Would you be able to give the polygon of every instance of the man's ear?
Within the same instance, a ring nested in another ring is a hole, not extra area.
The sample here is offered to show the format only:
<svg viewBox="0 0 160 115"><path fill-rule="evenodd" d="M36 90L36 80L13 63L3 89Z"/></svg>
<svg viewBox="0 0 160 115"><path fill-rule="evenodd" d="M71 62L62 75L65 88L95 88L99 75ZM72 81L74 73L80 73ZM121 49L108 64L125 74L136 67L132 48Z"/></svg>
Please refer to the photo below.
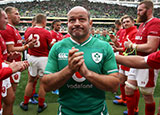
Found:
<svg viewBox="0 0 160 115"><path fill-rule="evenodd" d="M93 23L93 21L91 19L89 23L90 23L90 29L92 27Z"/></svg>

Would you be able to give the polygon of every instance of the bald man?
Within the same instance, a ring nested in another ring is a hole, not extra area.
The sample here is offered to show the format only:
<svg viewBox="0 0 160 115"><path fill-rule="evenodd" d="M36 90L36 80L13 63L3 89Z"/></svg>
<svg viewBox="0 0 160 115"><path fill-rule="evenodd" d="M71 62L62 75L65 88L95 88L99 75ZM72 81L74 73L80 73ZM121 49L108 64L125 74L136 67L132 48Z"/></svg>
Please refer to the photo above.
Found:
<svg viewBox="0 0 160 115"><path fill-rule="evenodd" d="M105 99L105 91L109 91L113 92L117 91L118 85L119 85L118 72L113 50L109 44L98 39L91 37L89 31L92 26L92 22L90 18L89 12L84 8L80 6L76 6L69 11L67 15L68 19L68 27L69 33L71 37L64 39L60 42L57 42L52 48L49 54L48 61L47 65L45 69L45 74L43 78L42 77L43 83L43 87L46 92L54 90L59 89L59 104L58 115L64 115L68 114L71 115L78 115L83 114L87 115L91 114L98 115L107 115L108 113L106 104Z"/></svg>

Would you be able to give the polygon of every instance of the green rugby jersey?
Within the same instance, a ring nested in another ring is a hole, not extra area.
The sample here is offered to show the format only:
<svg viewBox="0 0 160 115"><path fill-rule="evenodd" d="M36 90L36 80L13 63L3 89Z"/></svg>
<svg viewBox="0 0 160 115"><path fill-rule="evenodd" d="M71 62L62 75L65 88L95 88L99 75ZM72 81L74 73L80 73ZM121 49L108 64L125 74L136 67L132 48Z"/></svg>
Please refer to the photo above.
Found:
<svg viewBox="0 0 160 115"><path fill-rule="evenodd" d="M104 74L109 75L107 74L118 72L116 62L114 55L114 53L111 47L108 43L95 38L90 37L90 38L83 43L82 44L78 44L77 42L70 38L63 39L62 41L56 43L51 49L50 54L49 52L48 62L45 69L45 74L53 73L57 72L61 70L68 65L68 54L69 50L73 47L77 48L80 51L84 52L84 57L85 63L88 69L95 72L100 74ZM86 77L81 76L77 71L67 82L64 86L59 89L59 98L58 100L60 104L59 111L62 115L64 114L71 115L97 115L104 114L100 113L102 112L107 115L107 109L105 103L105 91L103 91L97 88L92 84L85 78Z"/></svg>

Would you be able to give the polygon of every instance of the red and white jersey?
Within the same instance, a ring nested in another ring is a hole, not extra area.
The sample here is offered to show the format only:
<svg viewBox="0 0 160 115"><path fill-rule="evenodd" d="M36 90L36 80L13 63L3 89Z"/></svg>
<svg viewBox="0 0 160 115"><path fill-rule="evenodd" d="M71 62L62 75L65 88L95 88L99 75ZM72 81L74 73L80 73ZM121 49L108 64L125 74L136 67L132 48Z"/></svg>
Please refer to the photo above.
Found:
<svg viewBox="0 0 160 115"><path fill-rule="evenodd" d="M8 67L2 68L2 61L3 63L2 57L3 57L1 53L1 46L0 49L0 95L2 91L2 80L6 79L8 77L12 74L12 69ZM1 94L0 97L0 111L2 107L1 102Z"/></svg>
<svg viewBox="0 0 160 115"><path fill-rule="evenodd" d="M25 32L25 33L31 29L33 27L28 27Z"/></svg>
<svg viewBox="0 0 160 115"><path fill-rule="evenodd" d="M159 37L160 35L160 20L157 18L152 18L146 22L141 24L139 27L138 31L136 35L135 42L137 44L142 44L147 43L147 37L150 36L155 36ZM138 56L139 55L145 56L149 54L147 53L141 52L137 52Z"/></svg>
<svg viewBox="0 0 160 115"><path fill-rule="evenodd" d="M0 43L2 55L2 60L7 60L7 49L6 44L4 40L1 35L0 33Z"/></svg>
<svg viewBox="0 0 160 115"><path fill-rule="evenodd" d="M149 55L145 57L145 59L148 65L153 68L156 69L160 69L160 51L159 51L152 53Z"/></svg>
<svg viewBox="0 0 160 115"><path fill-rule="evenodd" d="M1 30L0 33L6 43L6 45L13 44L14 44L15 47L20 46L22 46L22 40L18 30L13 26L9 24L7 24L6 29L7 30ZM16 59L14 60L16 61L20 61L21 60L21 56L20 56Z"/></svg>
<svg viewBox="0 0 160 115"><path fill-rule="evenodd" d="M64 38L66 38L71 37L69 33L65 35Z"/></svg>
<svg viewBox="0 0 160 115"><path fill-rule="evenodd" d="M124 42L127 41L128 41L128 39L133 43L135 43L135 39L137 32L137 27L136 26L132 26L132 27L125 29L124 30L121 41L122 47L125 48L124 46Z"/></svg>
<svg viewBox="0 0 160 115"><path fill-rule="evenodd" d="M122 37L125 31L125 29L120 29L116 34L117 41L120 43L120 47L121 45L121 43Z"/></svg>
<svg viewBox="0 0 160 115"><path fill-rule="evenodd" d="M63 35L59 32L57 32L53 30L51 30L52 38L53 39L57 40L55 41L57 42L62 40L63 39Z"/></svg>
<svg viewBox="0 0 160 115"><path fill-rule="evenodd" d="M29 54L34 56L38 56L47 57L49 53L49 45L50 45L52 41L52 37L50 32L44 28L42 27L36 26L32 28L31 28L25 32L25 36L24 34L25 40L29 39L33 39L33 38L37 40L37 42L34 46L33 48L29 48L28 51Z"/></svg>
<svg viewBox="0 0 160 115"><path fill-rule="evenodd" d="M137 27L136 26L132 26L132 27L125 29L124 28L123 34L121 38L122 38L121 41L121 46L124 50L125 52L124 42L127 41L128 41L128 39L133 43L135 43L135 39L137 31ZM126 67L122 65L120 66L122 70L128 71L131 69L127 67Z"/></svg>

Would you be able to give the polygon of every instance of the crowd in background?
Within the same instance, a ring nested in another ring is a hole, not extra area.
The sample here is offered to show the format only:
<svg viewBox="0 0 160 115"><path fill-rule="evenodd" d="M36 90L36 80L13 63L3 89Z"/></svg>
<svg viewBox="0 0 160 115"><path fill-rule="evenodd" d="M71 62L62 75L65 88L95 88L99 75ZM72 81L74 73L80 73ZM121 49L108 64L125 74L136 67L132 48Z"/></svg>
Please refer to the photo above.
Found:
<svg viewBox="0 0 160 115"><path fill-rule="evenodd" d="M136 18L136 7L131 7L123 6L116 4L97 3L90 2L86 0L77 1L65 0L54 0L52 1L43 1L39 3L40 2L31 2L19 3L13 4L15 3L11 3L4 5L0 5L0 7L4 8L7 6L13 6L17 8L18 8L19 11L21 16L34 16L38 13L43 13L50 17L66 17L68 11L73 7L79 5L77 6L82 6L89 10L92 18L119 18L126 14L131 15L135 18ZM156 8L155 11L155 17L160 17L160 8Z"/></svg>

